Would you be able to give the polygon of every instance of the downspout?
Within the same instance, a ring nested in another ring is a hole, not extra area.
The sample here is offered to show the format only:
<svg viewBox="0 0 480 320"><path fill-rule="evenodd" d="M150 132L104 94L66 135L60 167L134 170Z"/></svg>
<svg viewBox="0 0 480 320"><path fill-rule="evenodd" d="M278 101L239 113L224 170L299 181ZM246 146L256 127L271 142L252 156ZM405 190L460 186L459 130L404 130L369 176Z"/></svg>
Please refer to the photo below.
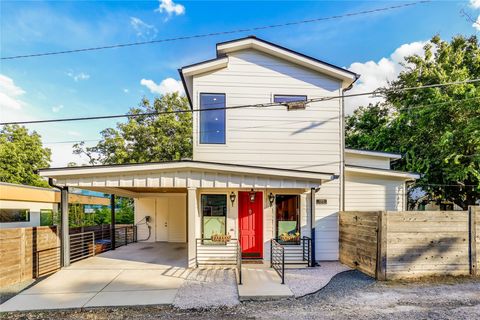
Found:
<svg viewBox="0 0 480 320"><path fill-rule="evenodd" d="M69 191L67 186L59 186L53 183L53 178L49 178L48 183L51 187L59 189L61 193L60 202L61 222L60 229L61 235L60 239L61 245L61 267L66 267L70 265L70 254L69 231L69 222L68 201L68 197Z"/></svg>
<svg viewBox="0 0 480 320"><path fill-rule="evenodd" d="M356 74L355 80L347 87L343 89L341 94L342 98L341 99L340 122L340 151L341 149L340 156L340 202L339 211L345 211L345 97L345 93L353 88L353 84L358 80L360 76Z"/></svg>
<svg viewBox="0 0 480 320"><path fill-rule="evenodd" d="M311 252L310 267L313 267L317 265L316 261L315 250L316 250L315 245L316 232L315 223L316 225L315 216L315 195L319 188L311 188L310 201L310 216L311 238Z"/></svg>

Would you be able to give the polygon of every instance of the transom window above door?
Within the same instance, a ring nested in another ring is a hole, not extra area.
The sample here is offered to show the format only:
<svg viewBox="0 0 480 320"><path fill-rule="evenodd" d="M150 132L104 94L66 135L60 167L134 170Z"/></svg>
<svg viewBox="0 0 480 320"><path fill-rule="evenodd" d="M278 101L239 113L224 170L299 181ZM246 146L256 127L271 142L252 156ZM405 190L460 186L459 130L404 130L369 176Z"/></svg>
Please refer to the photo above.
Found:
<svg viewBox="0 0 480 320"><path fill-rule="evenodd" d="M225 132L226 130L226 116L225 103L226 101L225 94L209 93L200 93L200 109L202 110L200 113L200 144L225 144L226 138Z"/></svg>

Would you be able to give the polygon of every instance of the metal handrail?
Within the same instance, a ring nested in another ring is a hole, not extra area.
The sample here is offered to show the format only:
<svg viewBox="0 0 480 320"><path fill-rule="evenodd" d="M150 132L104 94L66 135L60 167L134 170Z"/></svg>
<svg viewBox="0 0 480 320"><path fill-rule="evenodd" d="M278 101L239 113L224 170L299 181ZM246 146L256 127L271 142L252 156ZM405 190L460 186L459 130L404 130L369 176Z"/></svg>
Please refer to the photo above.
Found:
<svg viewBox="0 0 480 320"><path fill-rule="evenodd" d="M95 255L95 235L93 231L89 231L91 232L86 232L73 234L69 235L70 245L70 262L75 262Z"/></svg>
<svg viewBox="0 0 480 320"><path fill-rule="evenodd" d="M285 250L284 246L279 243L276 239L271 239L270 254L271 269L272 268L273 268L281 278L281 284L285 284Z"/></svg>
<svg viewBox="0 0 480 320"><path fill-rule="evenodd" d="M304 236L296 241L283 241L278 237L271 239L277 241L280 245L284 246L285 250L288 256L289 248L292 247L297 248L301 245L302 251L302 262L296 261L292 262L287 260L284 264L292 264L296 265L304 263L308 266L312 266L311 259L311 243L312 239L310 237Z"/></svg>

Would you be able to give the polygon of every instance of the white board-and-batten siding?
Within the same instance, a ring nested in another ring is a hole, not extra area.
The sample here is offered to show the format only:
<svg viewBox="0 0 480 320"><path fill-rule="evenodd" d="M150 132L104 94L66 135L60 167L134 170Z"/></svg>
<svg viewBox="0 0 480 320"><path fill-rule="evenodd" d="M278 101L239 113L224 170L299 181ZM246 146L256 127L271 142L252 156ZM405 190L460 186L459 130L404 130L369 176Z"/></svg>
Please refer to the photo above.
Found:
<svg viewBox="0 0 480 320"><path fill-rule="evenodd" d="M339 174L340 170L341 136L340 131L341 111L339 98L328 101L309 103L304 110L289 110L284 106L234 109L226 110L226 143L222 145L199 144L199 114L194 112L194 149L193 160L262 166ZM341 81L294 64L290 62L252 50L244 50L228 54L228 67L199 75L193 77L193 106L198 109L200 93L225 93L227 106L269 103L273 102L274 95L306 95L308 99L339 95L341 91ZM315 212L316 220L316 259L321 260L338 260L338 231L339 185L338 181L332 181L322 186L315 198L327 199L327 205L316 205Z"/></svg>
<svg viewBox="0 0 480 320"><path fill-rule="evenodd" d="M159 173L153 172L149 174L118 176L102 176L102 175L64 179L58 178L57 183L73 187L144 187L185 188L189 187L206 188L297 188L306 189L320 185L318 181L312 181L308 180L254 175L237 175L218 172L212 172L177 171L165 173L166 172Z"/></svg>

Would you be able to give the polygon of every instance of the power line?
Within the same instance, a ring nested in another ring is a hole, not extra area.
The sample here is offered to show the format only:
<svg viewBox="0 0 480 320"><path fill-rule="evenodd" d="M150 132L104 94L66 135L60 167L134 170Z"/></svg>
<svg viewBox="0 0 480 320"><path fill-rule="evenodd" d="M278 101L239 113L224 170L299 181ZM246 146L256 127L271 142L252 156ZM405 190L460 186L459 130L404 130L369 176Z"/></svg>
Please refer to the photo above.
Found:
<svg viewBox="0 0 480 320"><path fill-rule="evenodd" d="M425 0L423 1L419 1L375 9L355 12L345 14L319 18L288 22L284 23L240 29L225 31L214 32L210 33L176 37L147 41L128 43L108 45L96 47L84 48L60 51L56 51L30 54L2 57L1 60L11 60L15 59L36 57L74 53L92 51L120 48L144 45L192 39L201 38L254 31L298 25L302 24L319 22L328 20L332 20L361 15L381 12L398 9L425 3L431 2L431 0Z"/></svg>
<svg viewBox="0 0 480 320"><path fill-rule="evenodd" d="M275 102L270 103L247 105L243 105L223 107L219 107L204 109L177 110L171 111L151 112L132 114L123 114L100 116L81 117L53 119L37 120L24 121L2 122L0 125L10 125L31 124L78 121L122 118L132 118L144 116L150 116L168 114L174 114L200 112L235 109L250 108L264 108L289 104L287 103L282 103ZM472 83L480 82L480 78L475 79L470 79L461 81L457 81L439 84L432 84L412 87L389 89L378 89L373 91L367 92L344 95L331 96L309 99L301 101L294 101L288 103L306 103L327 101L342 98L348 98L369 95L379 95L391 92L399 92L423 89L444 87L452 85Z"/></svg>

